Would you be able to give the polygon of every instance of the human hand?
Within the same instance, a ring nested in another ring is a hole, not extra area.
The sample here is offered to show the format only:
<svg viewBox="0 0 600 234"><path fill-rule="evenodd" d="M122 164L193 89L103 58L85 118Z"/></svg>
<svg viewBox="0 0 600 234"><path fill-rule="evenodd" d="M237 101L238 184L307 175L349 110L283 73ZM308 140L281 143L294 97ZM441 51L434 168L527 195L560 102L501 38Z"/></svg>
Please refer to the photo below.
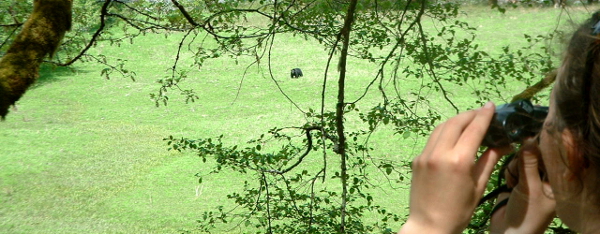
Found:
<svg viewBox="0 0 600 234"><path fill-rule="evenodd" d="M487 130L495 109L493 103L489 102L483 108L462 113L437 126L431 135L421 155L414 159L412 166L413 170L410 195L410 212L409 217L399 233L460 233L467 225L485 189L494 166L502 155L510 149L488 149L477 161L475 156Z"/></svg>
<svg viewBox="0 0 600 234"><path fill-rule="evenodd" d="M508 202L506 206L497 210L491 218L490 233L544 233L550 223L555 215L555 201L552 197L552 189L547 181L542 180L539 173L544 173L543 165L540 158L541 154L537 144L534 139L528 139L523 145L519 151L516 158L510 162L505 173L508 187L513 189L509 196Z"/></svg>

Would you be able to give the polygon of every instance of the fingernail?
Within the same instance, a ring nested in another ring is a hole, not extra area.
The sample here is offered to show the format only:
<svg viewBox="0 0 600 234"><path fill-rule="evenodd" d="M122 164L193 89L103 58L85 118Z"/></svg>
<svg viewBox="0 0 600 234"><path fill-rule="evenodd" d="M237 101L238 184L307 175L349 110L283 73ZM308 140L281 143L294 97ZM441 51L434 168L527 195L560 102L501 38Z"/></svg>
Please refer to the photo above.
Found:
<svg viewBox="0 0 600 234"><path fill-rule="evenodd" d="M484 105L484 108L491 109L489 108L493 108L494 105L493 102L489 101Z"/></svg>

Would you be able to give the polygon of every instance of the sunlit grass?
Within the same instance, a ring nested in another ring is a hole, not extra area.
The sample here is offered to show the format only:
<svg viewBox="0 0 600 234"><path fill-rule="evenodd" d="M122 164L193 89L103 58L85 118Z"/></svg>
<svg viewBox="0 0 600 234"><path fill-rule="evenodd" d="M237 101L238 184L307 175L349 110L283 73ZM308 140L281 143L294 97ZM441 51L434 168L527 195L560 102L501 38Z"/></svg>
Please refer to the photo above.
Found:
<svg viewBox="0 0 600 234"><path fill-rule="evenodd" d="M196 173L209 170L194 154L169 151L162 138L171 135L178 137L215 137L223 134L225 143L242 144L274 127L301 126L307 120L279 92L267 72L264 60L261 71L252 66L244 79L239 96L235 98L246 66L252 58L240 58L239 65L226 58L209 61L202 68L188 67L190 77L180 85L196 89L200 99L187 105L177 91L171 92L168 106L155 107L148 95L159 87L155 81L168 75L180 34L165 38L159 35L149 35L135 40L133 45L125 44L120 47L98 46L92 53L101 52L108 55L110 60L126 59L126 66L137 73L137 82L116 77L106 81L100 74L101 66L91 63L81 63L74 66L72 71L62 68L43 67L41 80L21 99L0 128L0 233L174 233L184 230L193 230L201 213L220 205L232 205L224 196L239 188L243 178L236 174L228 172L210 177L201 184L197 183ZM303 110L319 109L319 99L327 52L314 42L306 42L299 37L278 36L273 55L272 73L283 89ZM471 7L463 9L468 14L462 18L478 29L479 43L491 53L498 52L502 45L524 45L523 34L545 34L557 27L564 28L566 24L555 24L560 10L531 8L510 10L504 15L486 8ZM424 139L410 138L405 140L384 128L373 134L370 141L377 157L400 160L413 158L420 150ZM374 65L351 59L347 97L351 100L358 97L375 74ZM405 215L408 190L381 190L373 191L376 202L389 206L391 210ZM326 108L333 111L336 85L334 79L329 81ZM379 95L373 91L359 106L362 110L379 101ZM472 106L470 99L457 88L453 93L461 106ZM288 78L290 68L301 67L305 76L294 81ZM571 17L579 19L585 10L571 10ZM406 82L405 90L414 84ZM357 122L349 122L349 126L356 126Z"/></svg>

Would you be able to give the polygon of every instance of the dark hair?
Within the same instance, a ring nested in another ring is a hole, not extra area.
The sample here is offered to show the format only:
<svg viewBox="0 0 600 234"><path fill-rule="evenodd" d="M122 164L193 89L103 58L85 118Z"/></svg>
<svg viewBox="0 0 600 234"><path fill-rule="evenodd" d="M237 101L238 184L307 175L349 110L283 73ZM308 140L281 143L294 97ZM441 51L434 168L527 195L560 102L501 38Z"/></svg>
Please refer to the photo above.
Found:
<svg viewBox="0 0 600 234"><path fill-rule="evenodd" d="M594 175L597 181L594 186L600 186L600 37L597 33L595 27L600 20L600 10L592 15L592 17L582 24L572 36L567 48L563 59L564 69L558 81L559 85L554 94L557 117L556 127L561 131L567 128L573 135L573 145L567 148L567 166L576 177L581 180L584 170L591 167L595 168L598 175Z"/></svg>

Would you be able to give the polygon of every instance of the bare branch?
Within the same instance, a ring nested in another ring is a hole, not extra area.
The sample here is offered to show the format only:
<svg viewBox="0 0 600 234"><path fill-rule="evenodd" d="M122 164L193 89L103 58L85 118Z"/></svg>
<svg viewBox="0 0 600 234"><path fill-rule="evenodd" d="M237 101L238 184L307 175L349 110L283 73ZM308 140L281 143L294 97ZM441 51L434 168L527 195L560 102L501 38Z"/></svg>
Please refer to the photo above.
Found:
<svg viewBox="0 0 600 234"><path fill-rule="evenodd" d="M425 34L424 32L421 24L421 20L420 20L423 14L425 9L426 2L425 0L421 0L421 7L418 15L416 18L419 20L416 20L419 31L421 41L423 45L423 50L427 59L428 70L430 74L433 78L433 81L437 84L440 89L445 100L455 109L456 113L460 112L458 108L449 98L447 92L441 83L435 71L434 70L434 66L430 58L430 53L429 55L428 48Z"/></svg>
<svg viewBox="0 0 600 234"><path fill-rule="evenodd" d="M325 138L326 138L330 140L335 143L333 144L338 144L337 140L334 138L328 135L321 126L310 126L312 127L307 127L303 128L305 131L307 142L307 147L305 151L299 158L296 162L287 168L282 170L266 170L262 172L265 172L277 174L284 174L292 170L296 167L301 164L305 157L309 154L313 147L312 137L310 133L311 131L316 130L320 130Z"/></svg>
<svg viewBox="0 0 600 234"><path fill-rule="evenodd" d="M105 21L107 13L108 15L107 9L110 4L112 0L105 0L104 4L102 5L100 19L100 26L96 31L88 43L86 47L76 56L68 62L63 64L60 64L60 66L69 66L71 65L82 57L91 47L96 41L104 29L104 28L106 24Z"/></svg>
<svg viewBox="0 0 600 234"><path fill-rule="evenodd" d="M23 23L15 23L11 24L0 24L0 27L19 27L23 25Z"/></svg>
<svg viewBox="0 0 600 234"><path fill-rule="evenodd" d="M15 27L13 30L2 43L0 46L0 50L3 46L4 48L4 46L14 34L19 28L20 27Z"/></svg>
<svg viewBox="0 0 600 234"><path fill-rule="evenodd" d="M271 52L274 41L274 37L275 35L274 33L271 37L270 42L268 54L268 64L269 74L271 79L279 90L284 96L289 101L301 112L302 112L304 116L306 113L302 108L287 95L280 86L277 80L274 78L272 70L271 61Z"/></svg>
<svg viewBox="0 0 600 234"><path fill-rule="evenodd" d="M325 99L327 80L330 66L333 59L334 54L340 40L339 36L332 45L326 65L324 73L321 95L321 102L320 121L322 126L326 126L325 119ZM325 144L325 135L322 136L323 152L324 169L323 176L323 181L325 181L327 164L327 154ZM339 149L339 144L338 147Z"/></svg>
<svg viewBox="0 0 600 234"><path fill-rule="evenodd" d="M129 25L137 29L137 30L144 31L148 30L157 29L173 31L184 31L186 30L177 28L171 27L169 27L151 22L142 20L131 19L119 14L111 13L107 13L106 16L113 16L118 18L122 20L128 24ZM146 25L150 25L150 27L145 26L141 26L135 23L138 22Z"/></svg>
<svg viewBox="0 0 600 234"><path fill-rule="evenodd" d="M145 12L143 12L139 10L136 8L132 7L128 4L124 2L118 0L114 0L114 2L124 5L124 6L133 11L145 16L154 20L159 20L159 18L153 16Z"/></svg>
<svg viewBox="0 0 600 234"><path fill-rule="evenodd" d="M171 0L172 3L176 6L186 19L192 26L197 27L200 25L194 21L194 20L185 9L179 2L175 0Z"/></svg>

